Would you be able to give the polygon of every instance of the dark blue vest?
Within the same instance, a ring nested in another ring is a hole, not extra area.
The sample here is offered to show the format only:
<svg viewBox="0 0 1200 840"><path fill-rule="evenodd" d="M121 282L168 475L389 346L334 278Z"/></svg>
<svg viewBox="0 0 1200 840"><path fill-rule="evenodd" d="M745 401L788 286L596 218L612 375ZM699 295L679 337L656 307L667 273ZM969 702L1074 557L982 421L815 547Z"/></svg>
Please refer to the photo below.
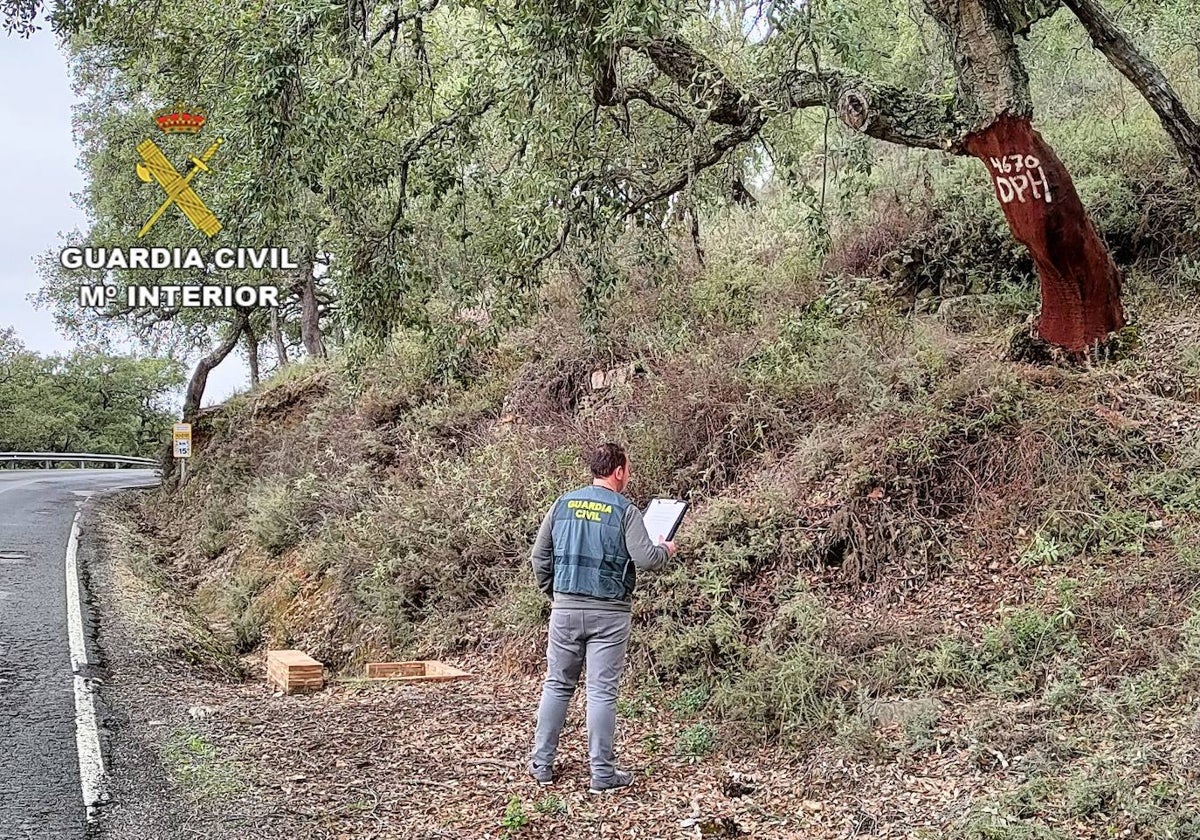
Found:
<svg viewBox="0 0 1200 840"><path fill-rule="evenodd" d="M557 501L553 510L554 592L622 601L631 597L635 584L636 571L626 547L624 536L624 514L630 502L621 495L601 486L591 485L566 494Z"/></svg>

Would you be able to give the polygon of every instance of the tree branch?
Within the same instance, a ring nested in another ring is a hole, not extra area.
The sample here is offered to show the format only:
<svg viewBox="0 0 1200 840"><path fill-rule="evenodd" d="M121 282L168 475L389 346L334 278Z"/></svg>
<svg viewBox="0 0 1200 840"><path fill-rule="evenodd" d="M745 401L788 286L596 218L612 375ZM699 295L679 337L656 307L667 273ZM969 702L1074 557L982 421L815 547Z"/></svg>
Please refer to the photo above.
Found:
<svg viewBox="0 0 1200 840"><path fill-rule="evenodd" d="M780 79L780 100L792 109L822 106L835 113L840 121L848 127L877 139L905 146L935 149L960 153L965 127L955 114L950 100L913 92L887 84L875 82L840 70L827 70L818 74L805 69L785 72Z"/></svg>
<svg viewBox="0 0 1200 840"><path fill-rule="evenodd" d="M624 102L638 100L657 110L661 111L673 117L680 122L690 131L694 131L697 123L681 109L674 104L666 101L649 90L638 87L631 87L624 90Z"/></svg>
<svg viewBox="0 0 1200 840"><path fill-rule="evenodd" d="M708 112L708 119L715 123L734 126L743 126L752 121L760 103L733 83L717 65L681 38L672 36L663 38L624 41L621 45L644 53L660 72L670 78L691 97L695 107Z"/></svg>
<svg viewBox="0 0 1200 840"><path fill-rule="evenodd" d="M1009 21L1011 31L1015 34L1026 35L1033 24L1054 14L1060 6L1059 0L997 0L999 9Z"/></svg>
<svg viewBox="0 0 1200 840"><path fill-rule="evenodd" d="M786 110L823 106L836 114L842 123L871 137L902 145L960 152L965 128L952 109L951 100L915 93L836 70L824 71L796 70L783 73L769 86L773 95L770 103L734 83L721 68L678 36L650 39L627 39L618 45L644 54L661 73L673 81L705 115L707 122L730 127L679 171L632 202L627 212L632 215L652 203L682 191L698 173L722 161L728 152L754 138L766 123L770 112L782 106ZM616 62L611 56L595 71L594 94L598 105L615 105L638 99L677 118L698 135L702 125L678 108L671 106L641 89L622 90Z"/></svg>
<svg viewBox="0 0 1200 840"><path fill-rule="evenodd" d="M755 136L765 123L767 119L757 115L746 125L733 128L716 138L708 149L694 156L691 162L664 184L631 203L625 214L626 216L635 214L654 202L665 199L685 189L698 173L719 163L729 151L743 144Z"/></svg>
<svg viewBox="0 0 1200 840"><path fill-rule="evenodd" d="M1194 178L1200 181L1200 127L1188 112L1180 97L1158 67L1138 49L1102 6L1095 0L1063 0L1087 30L1095 48L1103 54L1115 68L1133 84L1154 110L1181 157Z"/></svg>
<svg viewBox="0 0 1200 840"><path fill-rule="evenodd" d="M410 167L428 145L441 139L450 128L461 121L482 116L496 103L495 97L489 96L471 106L457 110L432 125L421 135L406 142L396 165L400 180L399 187L400 196L393 216L388 226L388 234L393 231L404 216L407 186Z"/></svg>
<svg viewBox="0 0 1200 840"><path fill-rule="evenodd" d="M382 40L389 35L396 36L402 26L406 23L420 18L433 12L437 7L440 0L419 0L414 11L401 14L398 7L393 12L391 17L370 40L369 45L372 49Z"/></svg>

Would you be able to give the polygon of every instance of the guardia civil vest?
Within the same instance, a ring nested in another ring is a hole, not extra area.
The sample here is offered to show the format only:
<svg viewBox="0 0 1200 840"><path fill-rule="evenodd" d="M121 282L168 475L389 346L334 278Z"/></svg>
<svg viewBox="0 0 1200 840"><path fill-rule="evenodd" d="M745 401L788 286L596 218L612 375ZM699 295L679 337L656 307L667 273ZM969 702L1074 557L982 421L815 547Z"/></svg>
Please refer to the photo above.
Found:
<svg viewBox="0 0 1200 840"><path fill-rule="evenodd" d="M625 545L624 532L624 514L630 502L618 493L604 487L591 485L566 494L556 502L553 513L554 592L607 599L624 600L631 596L635 585L636 571Z"/></svg>

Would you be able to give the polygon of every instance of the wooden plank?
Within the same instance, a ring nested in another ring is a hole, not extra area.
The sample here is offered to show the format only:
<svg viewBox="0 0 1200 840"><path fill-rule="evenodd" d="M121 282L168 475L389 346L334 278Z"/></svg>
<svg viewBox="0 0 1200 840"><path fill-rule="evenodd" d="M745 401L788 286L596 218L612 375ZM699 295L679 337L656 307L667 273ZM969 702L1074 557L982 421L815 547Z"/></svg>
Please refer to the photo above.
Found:
<svg viewBox="0 0 1200 840"><path fill-rule="evenodd" d="M427 663L426 676L434 677L457 676L464 674L462 671L439 661L431 661Z"/></svg>
<svg viewBox="0 0 1200 840"><path fill-rule="evenodd" d="M295 650L268 650L267 667L267 678L269 683L278 686L286 695L302 691L320 690L324 683L324 667L321 663L301 651Z"/></svg>
<svg viewBox="0 0 1200 840"><path fill-rule="evenodd" d="M473 679L473 675L459 669L436 660L422 660L420 661L368 663L366 671L366 678L374 680L385 680L403 682L442 682L458 680Z"/></svg>
<svg viewBox="0 0 1200 840"><path fill-rule="evenodd" d="M320 663L302 651L289 649L282 649L268 651L268 662L272 661L289 665L310 666L320 666Z"/></svg>
<svg viewBox="0 0 1200 840"><path fill-rule="evenodd" d="M425 676L426 671L426 663L422 661L414 661L410 662L393 662L367 663L367 678L372 679Z"/></svg>

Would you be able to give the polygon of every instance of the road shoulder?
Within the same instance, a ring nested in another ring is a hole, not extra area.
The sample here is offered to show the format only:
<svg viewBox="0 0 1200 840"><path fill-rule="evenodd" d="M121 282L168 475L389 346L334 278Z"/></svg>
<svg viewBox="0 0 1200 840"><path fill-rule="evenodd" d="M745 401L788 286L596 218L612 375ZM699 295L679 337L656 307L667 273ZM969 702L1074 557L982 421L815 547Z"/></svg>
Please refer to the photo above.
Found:
<svg viewBox="0 0 1200 840"><path fill-rule="evenodd" d="M252 800L234 795L241 788L232 765L223 776L217 749L205 738L203 716L219 702L219 692L234 689L205 677L201 668L187 663L181 654L194 650L188 630L172 604L170 596L147 581L146 556L138 554L137 535L120 526L121 496L95 500L84 509L79 546L81 568L86 570L95 642L103 676L100 711L105 750L107 801L92 835L99 840L182 840L194 837L222 840L279 836L261 833L255 825L263 815L255 812Z"/></svg>

